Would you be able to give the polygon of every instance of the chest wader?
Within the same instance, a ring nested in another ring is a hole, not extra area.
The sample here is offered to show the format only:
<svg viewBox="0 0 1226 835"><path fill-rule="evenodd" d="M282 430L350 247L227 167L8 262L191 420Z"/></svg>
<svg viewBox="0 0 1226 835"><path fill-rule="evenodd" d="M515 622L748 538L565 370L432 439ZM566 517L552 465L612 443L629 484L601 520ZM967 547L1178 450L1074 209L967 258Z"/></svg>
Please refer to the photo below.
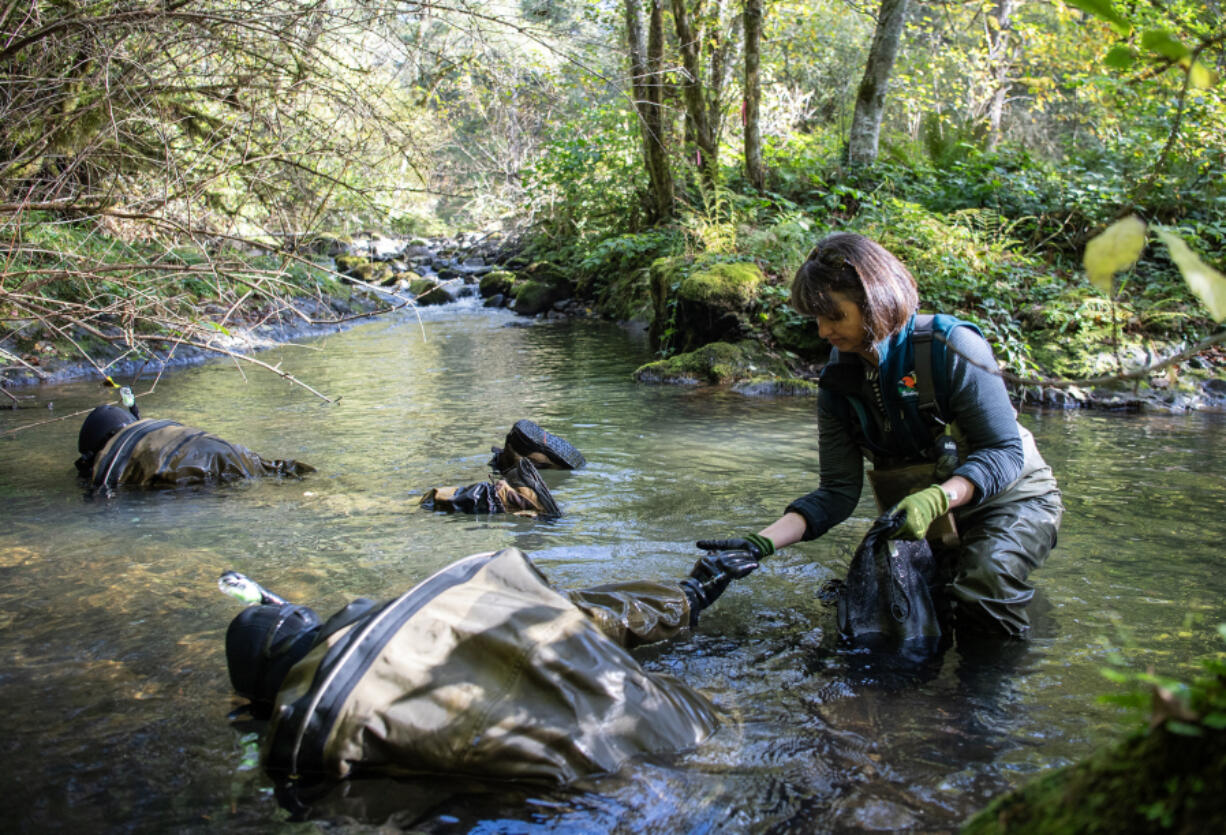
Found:
<svg viewBox="0 0 1226 835"><path fill-rule="evenodd" d="M942 417L935 385L935 362L944 368L944 351L933 357L933 341L938 340L944 348L948 335L934 327L934 316L925 314L916 316L912 339L919 415L932 442L925 453L930 460L911 464L894 464L882 460L866 447L862 447L873 468L866 472L880 513L884 513L908 495L951 478L955 468L965 459L965 449L958 442L961 435L955 423L945 421ZM955 548L960 542L954 515L951 511L935 520L929 527L925 539L935 548Z"/></svg>
<svg viewBox="0 0 1226 835"><path fill-rule="evenodd" d="M263 751L266 770L304 782L343 778L355 773L453 775L476 779L531 780L562 784L588 774L615 771L630 756L686 751L706 739L720 723L716 709L705 697L667 674L649 672L586 612L607 605L617 596L609 589L585 595L582 603L555 590L522 551L510 548L455 561L396 599L335 616L322 627L317 645L290 670L280 688ZM679 584L642 583L631 590L638 604L625 624L647 638L665 637L682 629L689 610ZM634 616L651 610L653 621Z"/></svg>
<svg viewBox="0 0 1226 835"><path fill-rule="evenodd" d="M943 474L938 464L924 462L912 465L869 469L867 473L869 483L875 497L879 513L884 514L906 496L946 480L950 474ZM935 548L954 548L960 541L957 527L952 510L931 523L924 538Z"/></svg>

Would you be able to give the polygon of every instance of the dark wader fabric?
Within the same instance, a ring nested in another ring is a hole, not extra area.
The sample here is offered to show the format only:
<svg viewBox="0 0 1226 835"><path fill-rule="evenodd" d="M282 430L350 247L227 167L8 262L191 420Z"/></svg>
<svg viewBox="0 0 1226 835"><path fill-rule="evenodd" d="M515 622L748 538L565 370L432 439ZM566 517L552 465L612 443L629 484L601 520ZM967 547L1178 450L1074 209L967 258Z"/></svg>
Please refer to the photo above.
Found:
<svg viewBox="0 0 1226 835"><path fill-rule="evenodd" d="M491 482L482 482L460 487L447 487L431 488L422 497L419 504L430 509L455 511L473 514L495 514L505 512L523 516L554 515L538 493L525 486L513 486L504 478Z"/></svg>
<svg viewBox="0 0 1226 835"><path fill-rule="evenodd" d="M205 431L187 427L170 420L141 420L126 426L110 440L99 454L93 469L91 483L96 490L104 491L120 486L173 487L218 481L222 482L267 475L300 475L314 471L314 467L290 460L266 460L243 446L231 443Z"/></svg>
<svg viewBox="0 0 1226 835"><path fill-rule="evenodd" d="M610 631L634 641L668 636L689 620L688 606L678 584L607 587L574 597L584 608L553 589L523 552L510 548L457 561L395 600L350 618L324 624L319 644L291 670L280 689L263 755L268 771L306 778L342 778L354 773L457 775L486 779L524 779L563 783L583 775L616 770L629 756L675 752L695 747L719 725L714 707L700 694L669 676L646 672L620 644L609 637ZM597 623L591 615L607 602L630 614L623 628L606 630L618 616L613 609Z"/></svg>
<svg viewBox="0 0 1226 835"><path fill-rule="evenodd" d="M957 630L1020 637L1030 629L1026 607L1033 596L1033 586L1026 581L1030 572L1042 565L1056 542L1063 507L1057 483L1050 469L1040 455L1031 433L1019 424L1024 453L1022 473L1010 486L978 505L958 508L949 514L954 522L934 523L928 535L952 606ZM893 486L883 495L877 484L889 481L889 469L869 478L882 509L888 508L887 500L897 501ZM914 479L914 472L907 472L907 478L915 482L903 490L904 494L931 484L934 480Z"/></svg>
<svg viewBox="0 0 1226 835"><path fill-rule="evenodd" d="M909 658L921 658L933 653L938 647L941 629L930 589L937 581L937 570L932 550L926 541L915 542L889 539L888 535L894 528L893 519L883 516L872 525L855 552L845 581L837 586L837 621L841 637L853 644L897 653Z"/></svg>
<svg viewBox="0 0 1226 835"><path fill-rule="evenodd" d="M1029 629L1028 605L1034 594L1033 586L1027 581L1028 574L1043 564L1055 544L1063 509L1058 492L977 509L959 517L962 544L956 549L938 551L938 558L953 605L957 630L989 633L1003 631L1011 636L1023 636Z"/></svg>
<svg viewBox="0 0 1226 835"><path fill-rule="evenodd" d="M493 514L505 512L523 516L561 516L561 511L530 459L519 459L502 477L492 481L473 484L462 487L440 487L427 490L418 503L430 509L462 512L474 514Z"/></svg>

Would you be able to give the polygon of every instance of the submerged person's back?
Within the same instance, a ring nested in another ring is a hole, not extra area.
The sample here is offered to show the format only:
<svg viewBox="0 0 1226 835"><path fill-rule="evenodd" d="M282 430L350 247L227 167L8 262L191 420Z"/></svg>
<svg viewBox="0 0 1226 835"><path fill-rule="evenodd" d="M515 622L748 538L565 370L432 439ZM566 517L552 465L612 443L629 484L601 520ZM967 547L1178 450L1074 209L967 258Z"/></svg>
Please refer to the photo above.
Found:
<svg viewBox="0 0 1226 835"><path fill-rule="evenodd" d="M568 592L556 591L523 552L509 548L458 560L390 602L354 601L324 623L289 604L250 607L234 619L227 634L227 660L234 689L272 717L264 747L264 763L269 772L328 780L360 773L452 774L485 779L524 779L562 783L593 773L613 771L633 756L679 752L697 746L719 726L717 710L705 697L674 677L645 670L626 648L673 637L697 622L697 613L719 596L730 580L751 572L758 564L738 555L707 556L682 581L639 581Z"/></svg>
<svg viewBox="0 0 1226 835"><path fill-rule="evenodd" d="M299 476L314 471L314 467L291 460L268 460L241 445L227 441L212 433L163 419L138 419L127 410L111 405L97 407L84 421L79 438L79 457L76 463L78 471L96 491L105 491L121 486L160 488L231 481L269 475Z"/></svg>

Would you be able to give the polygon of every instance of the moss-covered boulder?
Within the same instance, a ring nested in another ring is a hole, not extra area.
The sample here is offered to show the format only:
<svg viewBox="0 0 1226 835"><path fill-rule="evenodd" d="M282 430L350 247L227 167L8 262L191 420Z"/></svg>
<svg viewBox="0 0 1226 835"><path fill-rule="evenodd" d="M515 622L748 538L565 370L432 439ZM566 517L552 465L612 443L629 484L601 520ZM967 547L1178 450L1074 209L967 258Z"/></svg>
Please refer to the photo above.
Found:
<svg viewBox="0 0 1226 835"><path fill-rule="evenodd" d="M360 256L343 255L335 257L337 272L348 278L355 279L370 284L381 284L390 281L394 275L392 268L386 263L372 262L368 259Z"/></svg>
<svg viewBox="0 0 1226 835"><path fill-rule="evenodd" d="M830 354L830 344L819 336L816 320L793 313L789 314L785 311L781 311L769 317L769 334L775 346L812 361L824 361Z"/></svg>
<svg viewBox="0 0 1226 835"><path fill-rule="evenodd" d="M655 350L690 351L709 342L738 340L750 332L748 313L757 300L757 293L765 278L756 264L748 262L728 262L705 259L695 261L685 256L675 256L654 260L649 273L653 315L650 337Z"/></svg>
<svg viewBox="0 0 1226 835"><path fill-rule="evenodd" d="M439 282L428 278L421 278L410 283L408 289L413 294L415 305L428 306L442 304L452 301L451 296Z"/></svg>
<svg viewBox="0 0 1226 835"><path fill-rule="evenodd" d="M351 255L339 255L335 257L336 271L344 275L351 275L358 269L370 263L369 259L361 256Z"/></svg>
<svg viewBox="0 0 1226 835"><path fill-rule="evenodd" d="M513 300L511 307L517 313L528 316L535 315L548 309L555 303L568 296L555 285L530 279L518 281L512 289Z"/></svg>
<svg viewBox="0 0 1226 835"><path fill-rule="evenodd" d="M516 277L514 273L506 270L494 269L480 278L478 289L481 298L489 298L496 295L505 296L509 294L512 287L516 281Z"/></svg>
<svg viewBox="0 0 1226 835"><path fill-rule="evenodd" d="M634 377L638 382L683 384L728 384L757 377L786 377L789 372L784 363L770 356L760 344L750 339L738 343L712 342L693 351L643 365L634 372Z"/></svg>
<svg viewBox="0 0 1226 835"><path fill-rule="evenodd" d="M1104 833L1183 833L1226 832L1226 730L1201 727L1199 735L1175 733L1164 726L1132 737L1113 748L1097 752L1087 760L1051 772L997 799L969 820L962 830L963 835L994 835L1006 833Z"/></svg>
<svg viewBox="0 0 1226 835"><path fill-rule="evenodd" d="M602 315L615 320L650 324L654 317L654 309L650 288L650 270L645 267L618 275L607 283L597 299L597 307Z"/></svg>
<svg viewBox="0 0 1226 835"><path fill-rule="evenodd" d="M568 277L558 266L549 262L534 262L521 272L510 292L514 299L511 306L517 314L532 316L547 310L559 301L570 298L573 294L573 287Z"/></svg>
<svg viewBox="0 0 1226 835"><path fill-rule="evenodd" d="M756 376L743 381L737 382L731 386L732 390L744 395L757 397L774 396L798 396L817 397L819 390L818 381L790 376Z"/></svg>
<svg viewBox="0 0 1226 835"><path fill-rule="evenodd" d="M335 257L344 253L352 243L352 239L346 236L341 236L325 233L319 233L308 237L301 240L295 249L317 255Z"/></svg>

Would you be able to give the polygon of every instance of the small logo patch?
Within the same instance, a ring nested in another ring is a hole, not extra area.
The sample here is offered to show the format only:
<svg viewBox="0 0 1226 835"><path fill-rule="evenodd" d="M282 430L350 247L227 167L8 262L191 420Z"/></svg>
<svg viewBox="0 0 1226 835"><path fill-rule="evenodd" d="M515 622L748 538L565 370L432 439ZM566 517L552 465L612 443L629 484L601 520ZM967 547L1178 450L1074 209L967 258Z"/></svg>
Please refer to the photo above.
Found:
<svg viewBox="0 0 1226 835"><path fill-rule="evenodd" d="M917 382L914 371L903 376L899 382L898 389L899 396L905 397L917 397L918 395L916 390Z"/></svg>

